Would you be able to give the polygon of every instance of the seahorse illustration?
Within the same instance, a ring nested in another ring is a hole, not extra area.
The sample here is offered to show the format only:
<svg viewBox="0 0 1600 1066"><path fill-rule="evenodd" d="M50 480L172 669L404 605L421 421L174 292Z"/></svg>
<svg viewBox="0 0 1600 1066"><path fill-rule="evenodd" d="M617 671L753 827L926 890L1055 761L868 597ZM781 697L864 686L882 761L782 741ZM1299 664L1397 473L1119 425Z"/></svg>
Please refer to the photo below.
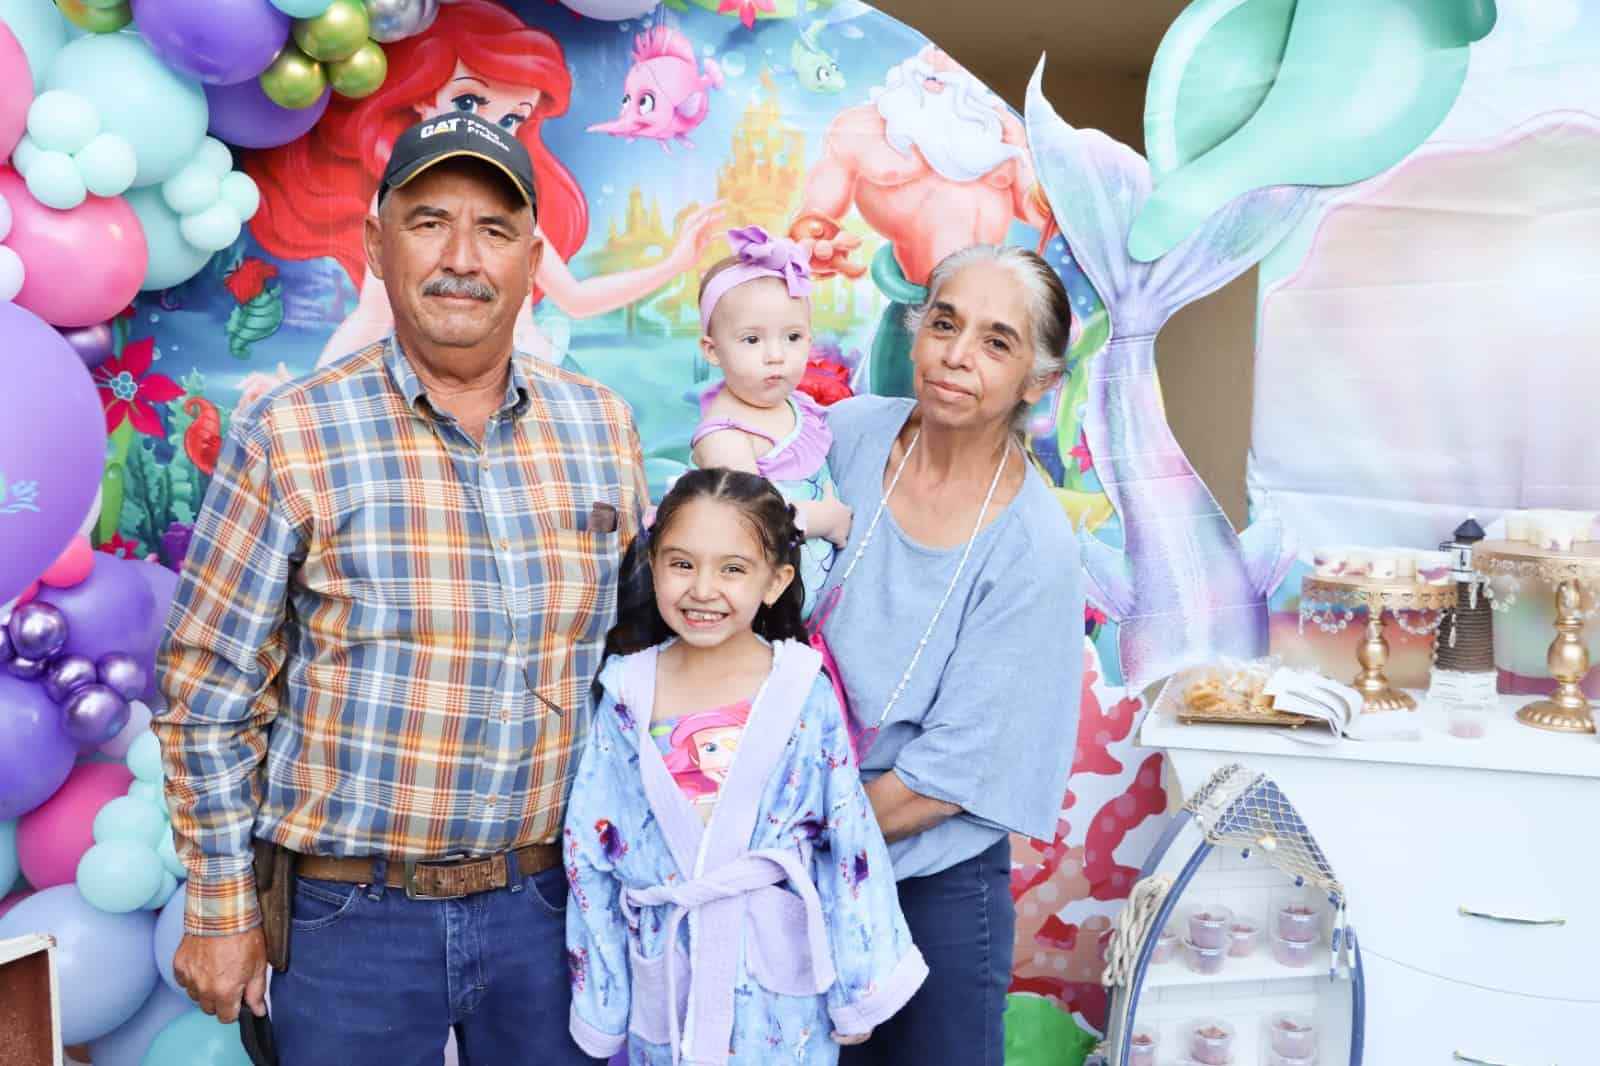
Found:
<svg viewBox="0 0 1600 1066"><path fill-rule="evenodd" d="M185 431L183 443L186 455L196 468L208 476L213 473L221 445L221 426L219 413L215 405L202 397L190 396L182 405L184 411L195 419Z"/></svg>

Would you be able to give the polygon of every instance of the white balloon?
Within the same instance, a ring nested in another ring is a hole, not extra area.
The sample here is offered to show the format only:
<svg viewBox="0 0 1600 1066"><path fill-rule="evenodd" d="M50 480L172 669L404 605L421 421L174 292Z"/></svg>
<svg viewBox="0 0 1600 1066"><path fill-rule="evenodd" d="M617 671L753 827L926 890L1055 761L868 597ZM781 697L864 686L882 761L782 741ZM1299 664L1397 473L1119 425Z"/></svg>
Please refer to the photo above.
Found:
<svg viewBox="0 0 1600 1066"><path fill-rule="evenodd" d="M3 195L0 195L0 241L4 240L9 234L12 224L12 212L8 202Z"/></svg>
<svg viewBox="0 0 1600 1066"><path fill-rule="evenodd" d="M639 17L652 11L658 6L659 0L561 0L565 6L583 16L606 21L619 21Z"/></svg>
<svg viewBox="0 0 1600 1066"><path fill-rule="evenodd" d="M98 489L79 530L80 535L92 538L92 532L97 524L102 504L103 487Z"/></svg>
<svg viewBox="0 0 1600 1066"><path fill-rule="evenodd" d="M23 285L25 277L24 266L19 256L8 247L0 244L0 302L8 302L15 299Z"/></svg>
<svg viewBox="0 0 1600 1066"><path fill-rule="evenodd" d="M103 754L119 759L125 758L132 743L140 736L149 731L152 710L140 700L129 701L130 713L128 721L124 728L114 737L100 746L99 751Z"/></svg>

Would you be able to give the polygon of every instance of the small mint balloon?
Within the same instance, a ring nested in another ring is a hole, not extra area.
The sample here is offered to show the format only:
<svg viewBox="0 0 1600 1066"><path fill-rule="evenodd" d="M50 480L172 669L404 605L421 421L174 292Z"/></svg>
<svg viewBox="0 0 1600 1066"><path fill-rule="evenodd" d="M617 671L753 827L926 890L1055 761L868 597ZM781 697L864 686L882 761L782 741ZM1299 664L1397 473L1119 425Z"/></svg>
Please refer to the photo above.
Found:
<svg viewBox="0 0 1600 1066"><path fill-rule="evenodd" d="M162 786L145 781L137 780L130 784L126 795L165 810L165 800Z"/></svg>
<svg viewBox="0 0 1600 1066"><path fill-rule="evenodd" d="M181 216L200 213L216 203L220 193L220 183L217 176L197 160L161 184L163 199L172 210Z"/></svg>
<svg viewBox="0 0 1600 1066"><path fill-rule="evenodd" d="M260 194L257 185L247 174L237 171L232 171L222 178L220 185L220 200L231 207L242 221L247 221L255 215L260 206Z"/></svg>
<svg viewBox="0 0 1600 1066"><path fill-rule="evenodd" d="M225 144L216 138L208 136L203 139L191 166L197 166L219 178L229 173L234 165L231 152Z"/></svg>
<svg viewBox="0 0 1600 1066"><path fill-rule="evenodd" d="M13 151L11 162L14 169L25 178L34 163L44 151L29 135L24 134L19 140Z"/></svg>
<svg viewBox="0 0 1600 1066"><path fill-rule="evenodd" d="M122 136L112 133L103 133L97 136L75 155L75 162L89 192L102 197L119 196L130 188L137 172L137 158L130 144Z"/></svg>
<svg viewBox="0 0 1600 1066"><path fill-rule="evenodd" d="M72 154L82 149L101 132L100 118L91 102L77 93L64 90L48 90L34 99L27 112L27 130L41 148Z"/></svg>
<svg viewBox="0 0 1600 1066"><path fill-rule="evenodd" d="M228 247L238 238L242 229L242 223L237 212L229 204L218 202L196 214L187 214L182 217L179 228L185 240L196 248L209 252L216 252Z"/></svg>
<svg viewBox="0 0 1600 1066"><path fill-rule="evenodd" d="M44 150L30 164L25 179L30 193L43 205L59 210L68 210L82 204L87 194L87 189L72 157L60 151Z"/></svg>
<svg viewBox="0 0 1600 1066"><path fill-rule="evenodd" d="M126 762L129 769L140 782L147 782L159 787L162 780L162 769L160 745L155 733L147 731L141 734L129 747Z"/></svg>
<svg viewBox="0 0 1600 1066"><path fill-rule="evenodd" d="M188 872L176 852L174 836L169 830L163 834L157 849L157 853L165 869L178 879L185 880Z"/></svg>
<svg viewBox="0 0 1600 1066"><path fill-rule="evenodd" d="M153 849L130 840L113 840L96 844L87 851L78 865L76 880L80 892L86 901L98 909L110 913L127 913L141 909L156 893L161 886L164 870Z"/></svg>
<svg viewBox="0 0 1600 1066"><path fill-rule="evenodd" d="M155 894L139 909L150 910L160 910L167 903L177 890L178 880L168 871L163 869L161 873L161 883Z"/></svg>
<svg viewBox="0 0 1600 1066"><path fill-rule="evenodd" d="M332 0L272 0L273 6L293 18L314 18L324 13L331 5Z"/></svg>
<svg viewBox="0 0 1600 1066"><path fill-rule="evenodd" d="M170 837L170 831L163 812L149 803L129 796L122 796L111 799L96 815L93 824L93 837L98 844L116 840L129 840L155 850L163 837Z"/></svg>

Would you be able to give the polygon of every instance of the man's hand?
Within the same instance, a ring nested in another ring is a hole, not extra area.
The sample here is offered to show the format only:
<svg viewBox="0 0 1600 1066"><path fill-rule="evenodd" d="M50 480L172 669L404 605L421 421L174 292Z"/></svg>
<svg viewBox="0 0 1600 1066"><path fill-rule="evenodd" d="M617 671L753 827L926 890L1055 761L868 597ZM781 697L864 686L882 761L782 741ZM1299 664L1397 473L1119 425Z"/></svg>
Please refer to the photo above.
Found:
<svg viewBox="0 0 1600 1066"><path fill-rule="evenodd" d="M870 1037L873 1030L869 1030L865 1033L845 1035L835 1031L830 1035L833 1042L840 1046L853 1046L865 1043Z"/></svg>
<svg viewBox="0 0 1600 1066"><path fill-rule="evenodd" d="M243 933L212 937L184 935L175 956L174 973L178 982L204 1012L228 1025L238 1020L241 1001L258 1017L266 1014L267 965L265 936L261 927Z"/></svg>
<svg viewBox="0 0 1600 1066"><path fill-rule="evenodd" d="M839 274L856 280L866 273L866 267L849 259L850 253L861 246L862 238L843 229L834 220L815 212L806 212L797 217L791 225L789 236L799 244L809 257L809 271L813 278L820 279Z"/></svg>

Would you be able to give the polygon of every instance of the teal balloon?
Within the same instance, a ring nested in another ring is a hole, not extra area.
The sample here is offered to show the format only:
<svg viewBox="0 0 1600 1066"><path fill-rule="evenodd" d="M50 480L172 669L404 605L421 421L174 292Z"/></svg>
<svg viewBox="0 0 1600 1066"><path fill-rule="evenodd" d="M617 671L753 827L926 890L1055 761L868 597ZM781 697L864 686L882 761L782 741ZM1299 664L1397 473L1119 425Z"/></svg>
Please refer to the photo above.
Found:
<svg viewBox="0 0 1600 1066"><path fill-rule="evenodd" d="M214 137L207 136L202 142L196 154L193 165L197 166L219 178L230 172L234 165L232 155L226 144Z"/></svg>
<svg viewBox="0 0 1600 1066"><path fill-rule="evenodd" d="M331 6L332 0L272 0L273 6L294 18L313 18L322 14Z"/></svg>
<svg viewBox="0 0 1600 1066"><path fill-rule="evenodd" d="M43 0L0 0L0 22L4 22L17 38L28 60L36 93L44 87L45 76L52 61L68 41L68 24L54 4Z"/></svg>
<svg viewBox="0 0 1600 1066"><path fill-rule="evenodd" d="M139 735L130 745L125 761L128 767L138 781L159 785L163 778L163 773L159 741L155 734L147 730Z"/></svg>
<svg viewBox="0 0 1600 1066"><path fill-rule="evenodd" d="M93 824L93 837L98 844L116 840L130 840L144 847L156 849L163 836L171 836L166 819L161 811L147 802L128 796L120 796L109 801L96 815Z"/></svg>
<svg viewBox="0 0 1600 1066"><path fill-rule="evenodd" d="M35 143L44 149L62 152L70 155L82 149L101 132L100 119L92 104L81 95L61 90L49 90L37 96L30 106L27 115L27 128Z"/></svg>
<svg viewBox="0 0 1600 1066"><path fill-rule="evenodd" d="M145 1054L142 1066L251 1066L251 1062L244 1049L237 1026L224 1024L196 1008L170 1022L157 1036Z"/></svg>
<svg viewBox="0 0 1600 1066"><path fill-rule="evenodd" d="M113 133L102 133L91 141L74 156L75 162L89 192L98 196L120 196L130 188L136 175L137 160L131 145L122 137Z"/></svg>
<svg viewBox="0 0 1600 1066"><path fill-rule="evenodd" d="M167 205L180 216L198 213L215 204L220 194L220 182L218 176L197 163L192 163L161 184L162 194Z"/></svg>
<svg viewBox="0 0 1600 1066"><path fill-rule="evenodd" d="M232 208L244 222L253 217L259 208L260 202L260 192L255 182L247 174L237 171L232 171L222 178L220 185L221 200Z"/></svg>
<svg viewBox="0 0 1600 1066"><path fill-rule="evenodd" d="M177 854L173 835L169 828L163 835L157 847L157 853L165 869L181 881L187 878L187 871Z"/></svg>
<svg viewBox="0 0 1600 1066"><path fill-rule="evenodd" d="M95 34L72 41L58 53L45 80L49 89L69 89L89 99L100 115L103 129L123 136L133 148L138 164L134 186L154 185L175 174L191 160L205 135L209 117L206 99L198 83L181 76L162 62L136 33Z"/></svg>
<svg viewBox="0 0 1600 1066"><path fill-rule="evenodd" d="M178 885L178 881L170 871L163 869L161 873L161 883L155 894L145 903L141 909L148 910L160 910L176 892Z"/></svg>
<svg viewBox="0 0 1600 1066"><path fill-rule="evenodd" d="M136 780L129 787L126 795L155 807L163 807L165 801L162 786L148 782Z"/></svg>
<svg viewBox="0 0 1600 1066"><path fill-rule="evenodd" d="M17 819L0 820L0 897L4 897L16 882L20 869L16 847Z"/></svg>
<svg viewBox="0 0 1600 1066"><path fill-rule="evenodd" d="M68 210L82 204L87 194L86 186L72 157L60 151L42 150L28 165L25 178L29 192L43 205L60 210Z"/></svg>
<svg viewBox="0 0 1600 1066"><path fill-rule="evenodd" d="M1195 0L1169 28L1152 64L1146 95L1145 137L1152 168L1154 189L1130 230L1127 249L1136 260L1150 262L1169 251L1240 194L1275 185L1339 186L1366 180L1403 160L1429 137L1454 105L1467 73L1470 45L1491 32L1498 14L1493 0Z"/></svg>
<svg viewBox="0 0 1600 1066"><path fill-rule="evenodd" d="M164 868L152 848L130 840L112 840L92 845L79 862L76 879L77 886L84 899L96 909L110 913L127 913L142 909L161 887Z"/></svg>
<svg viewBox="0 0 1600 1066"><path fill-rule="evenodd" d="M188 243L209 252L216 252L228 247L237 240L242 230L242 222L237 212L227 203L218 202L198 213L184 215L180 222L180 232Z"/></svg>
<svg viewBox="0 0 1600 1066"><path fill-rule="evenodd" d="M25 133L14 148L11 160L12 165L17 172L25 177L29 169L44 151Z"/></svg>

